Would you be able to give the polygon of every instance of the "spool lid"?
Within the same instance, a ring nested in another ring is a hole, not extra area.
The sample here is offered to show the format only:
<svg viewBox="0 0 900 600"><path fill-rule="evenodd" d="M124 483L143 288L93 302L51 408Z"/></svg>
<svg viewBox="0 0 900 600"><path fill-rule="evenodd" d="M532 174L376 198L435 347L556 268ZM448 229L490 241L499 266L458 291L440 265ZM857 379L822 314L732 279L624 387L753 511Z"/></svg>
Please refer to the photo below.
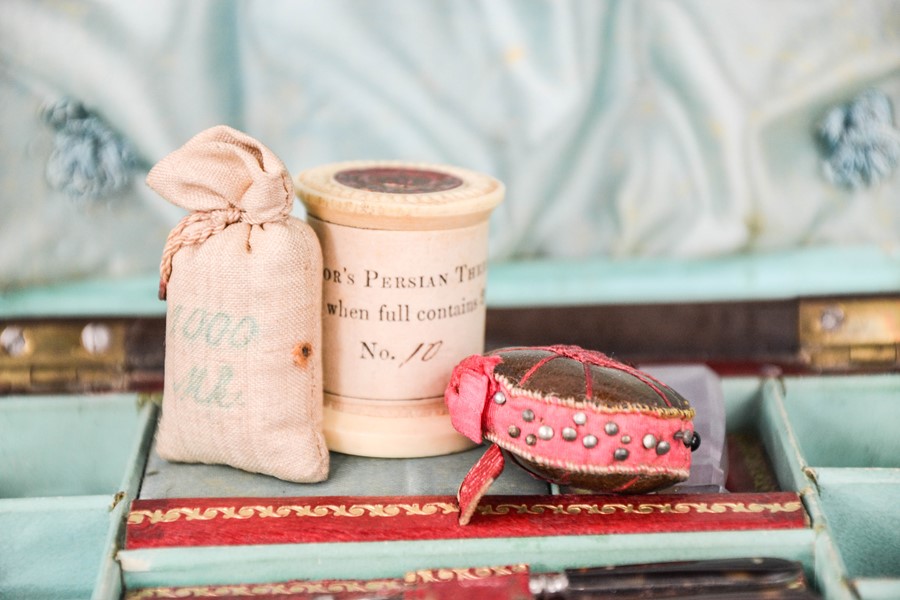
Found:
<svg viewBox="0 0 900 600"><path fill-rule="evenodd" d="M295 191L310 215L321 220L347 226L378 229L420 230L445 229L467 226L486 219L492 209L503 200L504 185L494 178L469 170L453 166L395 161L355 161L324 165L301 172L295 179Z"/></svg>

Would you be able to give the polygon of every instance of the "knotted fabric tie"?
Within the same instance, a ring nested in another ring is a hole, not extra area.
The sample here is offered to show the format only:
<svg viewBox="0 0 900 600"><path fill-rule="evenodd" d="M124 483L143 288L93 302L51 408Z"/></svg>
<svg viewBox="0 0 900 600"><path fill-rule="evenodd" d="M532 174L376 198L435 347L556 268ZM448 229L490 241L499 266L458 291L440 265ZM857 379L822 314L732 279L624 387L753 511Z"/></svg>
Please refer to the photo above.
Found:
<svg viewBox="0 0 900 600"><path fill-rule="evenodd" d="M169 234L163 251L160 268L159 299L165 301L168 282L171 275L174 255L183 247L201 244L210 237L222 231L229 225L241 221L242 210L235 208L194 212L182 218Z"/></svg>
<svg viewBox="0 0 900 600"><path fill-rule="evenodd" d="M246 134L226 126L217 126L199 133L182 147L161 159L146 176L148 185L169 201L192 212L178 223L169 235L161 258L159 297L165 300L175 254L182 248L201 244L230 225L239 222L254 225L285 221L289 217L293 201L293 186L285 166L271 150Z"/></svg>

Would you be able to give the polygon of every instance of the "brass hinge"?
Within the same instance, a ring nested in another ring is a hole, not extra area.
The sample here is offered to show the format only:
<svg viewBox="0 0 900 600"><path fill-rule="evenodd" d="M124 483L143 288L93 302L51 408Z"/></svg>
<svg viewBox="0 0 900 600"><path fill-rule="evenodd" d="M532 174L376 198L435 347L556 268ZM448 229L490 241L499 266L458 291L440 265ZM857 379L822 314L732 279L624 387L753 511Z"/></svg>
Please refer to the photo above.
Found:
<svg viewBox="0 0 900 600"><path fill-rule="evenodd" d="M816 368L827 370L880 369L889 370L900 367L900 296L858 299L827 299L801 300L799 310L799 335L801 354L805 362Z"/></svg>
<svg viewBox="0 0 900 600"><path fill-rule="evenodd" d="M115 389L123 386L126 369L126 344L127 322L121 321L58 320L0 322L0 393L103 389Z"/></svg>

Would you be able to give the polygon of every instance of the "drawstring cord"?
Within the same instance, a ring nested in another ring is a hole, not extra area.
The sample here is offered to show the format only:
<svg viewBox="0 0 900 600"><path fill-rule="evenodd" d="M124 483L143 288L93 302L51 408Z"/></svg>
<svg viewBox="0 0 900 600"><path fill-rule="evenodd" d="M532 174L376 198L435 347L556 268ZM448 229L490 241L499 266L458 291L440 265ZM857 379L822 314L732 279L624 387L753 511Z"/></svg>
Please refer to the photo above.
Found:
<svg viewBox="0 0 900 600"><path fill-rule="evenodd" d="M242 220L242 210L233 207L226 209L194 212L182 218L169 234L163 251L160 268L159 300L166 300L168 282L171 274L174 255L183 247L201 244L210 237L224 230L227 226Z"/></svg>

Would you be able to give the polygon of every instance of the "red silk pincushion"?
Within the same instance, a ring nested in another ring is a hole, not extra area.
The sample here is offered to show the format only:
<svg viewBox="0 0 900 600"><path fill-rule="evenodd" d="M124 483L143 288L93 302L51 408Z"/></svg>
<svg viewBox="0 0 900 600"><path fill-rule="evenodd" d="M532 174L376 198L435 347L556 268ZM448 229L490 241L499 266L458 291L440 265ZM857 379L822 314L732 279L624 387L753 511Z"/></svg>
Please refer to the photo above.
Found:
<svg viewBox="0 0 900 600"><path fill-rule="evenodd" d="M460 523L467 523L479 499L502 470L505 461L501 449L532 474L548 481L598 492L643 493L667 487L688 478L692 451L700 443L691 423L695 412L681 395L649 375L597 352L574 346L549 346L545 347L508 348L466 358L455 367L445 397L455 429L476 442L487 440L494 443L467 475L460 488Z"/></svg>

